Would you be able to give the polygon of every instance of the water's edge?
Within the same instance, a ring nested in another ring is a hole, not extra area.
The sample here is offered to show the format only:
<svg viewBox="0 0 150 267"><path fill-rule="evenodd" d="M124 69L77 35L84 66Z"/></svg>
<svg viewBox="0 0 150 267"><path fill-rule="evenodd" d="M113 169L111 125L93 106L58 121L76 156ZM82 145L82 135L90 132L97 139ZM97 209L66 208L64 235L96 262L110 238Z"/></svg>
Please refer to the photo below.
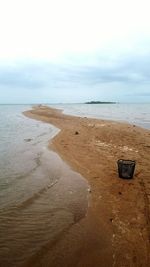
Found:
<svg viewBox="0 0 150 267"><path fill-rule="evenodd" d="M86 215L88 207L88 183L81 175L71 169L60 157L56 152L48 149L48 143L59 132L54 126L25 117L13 109L6 109L5 116L9 118L3 122L3 135L1 130L1 132L5 145L1 145L0 193L0 200L1 204L0 211L0 265L16 267L21 265L26 262L35 255L48 243L50 247L59 236L79 221Z"/></svg>

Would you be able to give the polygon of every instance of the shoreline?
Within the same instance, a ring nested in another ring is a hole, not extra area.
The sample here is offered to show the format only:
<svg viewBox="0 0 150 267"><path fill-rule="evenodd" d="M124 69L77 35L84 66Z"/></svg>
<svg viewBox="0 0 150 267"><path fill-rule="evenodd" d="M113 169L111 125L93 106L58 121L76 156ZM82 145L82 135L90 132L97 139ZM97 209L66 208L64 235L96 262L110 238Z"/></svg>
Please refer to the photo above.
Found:
<svg viewBox="0 0 150 267"><path fill-rule="evenodd" d="M76 246L71 246L69 256L65 258L61 262L61 266L79 266L77 267L86 266L94 267L101 266L112 266L116 267L125 266L149 266L150 262L149 256L150 244L150 210L149 206L150 200L150 184L149 180L150 170L150 158L149 154L150 146L150 131L141 128L137 126L123 123L94 119L77 117L63 114L61 109L59 110L43 106L36 106L33 110L24 112L27 117L50 123L60 129L59 133L49 142L49 148L57 152L61 157L65 161L76 171L80 173L83 177L87 179L91 188L90 205L88 211L87 216L69 231L76 232L81 234L81 238L78 237ZM119 158L132 159L136 160L137 164L134 179L129 180L125 180L118 178L117 168L116 163ZM61 245L65 246L65 240L61 240L58 245L60 248L59 252L61 255ZM65 233L71 239L72 233ZM33 266L41 266L34 264L32 261ZM59 263L53 266L59 266Z"/></svg>

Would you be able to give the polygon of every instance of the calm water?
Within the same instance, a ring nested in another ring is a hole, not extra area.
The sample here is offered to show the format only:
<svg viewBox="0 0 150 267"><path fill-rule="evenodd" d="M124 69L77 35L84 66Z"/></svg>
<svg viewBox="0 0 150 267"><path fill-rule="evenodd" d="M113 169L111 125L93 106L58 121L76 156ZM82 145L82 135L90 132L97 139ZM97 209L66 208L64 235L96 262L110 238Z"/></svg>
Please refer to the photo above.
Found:
<svg viewBox="0 0 150 267"><path fill-rule="evenodd" d="M129 123L138 125L145 128L150 129L150 103L148 104L113 104L115 105L107 104L97 104L93 105L89 104L76 104L56 105L51 105L60 108L62 108L66 114L70 114L84 117L84 116L96 118L106 119L111 120L115 120L123 122L129 122Z"/></svg>
<svg viewBox="0 0 150 267"><path fill-rule="evenodd" d="M30 106L12 105L0 105L0 266L5 267L13 267L21 266L42 249L48 243L51 247L51 243L58 239L59 235L68 229L85 215L88 203L87 199L88 195L88 186L86 181L78 174L72 171L60 158L56 153L49 151L47 147L49 139L53 137L58 131L58 130L49 124L39 122L25 117L21 112L31 108Z"/></svg>

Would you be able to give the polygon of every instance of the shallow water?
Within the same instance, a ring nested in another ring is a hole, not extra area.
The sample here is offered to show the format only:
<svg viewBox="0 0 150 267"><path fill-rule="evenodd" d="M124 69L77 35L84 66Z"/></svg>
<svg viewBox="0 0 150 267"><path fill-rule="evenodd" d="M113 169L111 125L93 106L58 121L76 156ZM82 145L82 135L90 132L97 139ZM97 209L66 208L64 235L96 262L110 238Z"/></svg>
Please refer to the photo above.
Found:
<svg viewBox="0 0 150 267"><path fill-rule="evenodd" d="M72 171L61 159L57 154L47 149L48 140L58 133L58 129L49 124L39 122L25 117L21 112L32 108L29 106L9 106L1 105L0 108L0 266L10 266L14 267L21 266L42 249L47 243L50 245L59 238L60 235L83 217L85 216L88 203L88 185L81 175Z"/></svg>

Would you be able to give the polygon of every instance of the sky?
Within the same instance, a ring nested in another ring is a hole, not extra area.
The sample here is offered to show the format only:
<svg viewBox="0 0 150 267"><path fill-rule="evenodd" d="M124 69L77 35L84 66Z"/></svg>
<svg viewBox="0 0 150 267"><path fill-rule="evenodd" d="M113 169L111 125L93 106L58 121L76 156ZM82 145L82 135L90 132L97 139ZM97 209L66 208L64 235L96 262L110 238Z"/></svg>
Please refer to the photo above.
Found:
<svg viewBox="0 0 150 267"><path fill-rule="evenodd" d="M105 101L130 102L150 102L150 15L149 17L150 4L149 0L34 0L0 0L0 103L76 103L94 100Z"/></svg>

